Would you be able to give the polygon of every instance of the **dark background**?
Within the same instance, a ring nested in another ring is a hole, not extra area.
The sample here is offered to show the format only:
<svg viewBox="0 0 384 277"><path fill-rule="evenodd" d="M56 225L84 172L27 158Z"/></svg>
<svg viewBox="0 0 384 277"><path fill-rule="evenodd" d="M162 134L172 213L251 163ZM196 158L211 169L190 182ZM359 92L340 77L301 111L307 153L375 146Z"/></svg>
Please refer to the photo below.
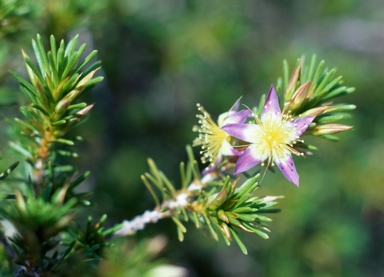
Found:
<svg viewBox="0 0 384 277"><path fill-rule="evenodd" d="M236 245L227 247L222 240L219 244L190 224L183 244L177 241L176 229L170 219L151 226L138 234L138 238L164 234L170 240L165 255L170 263L187 267L191 276L384 276L384 211L383 170L384 144L383 140L384 36L384 4L378 0L327 0L321 1L295 0L283 1L271 0L211 1L155 0L41 1L15 1L18 6L14 16L1 28L0 75L2 102L6 104L22 100L17 84L8 73L10 69L25 74L20 47L32 55L31 39L39 32L47 41L50 34L67 39L80 33L80 42L87 42L87 52L96 48L103 63L101 75L106 79L83 98L96 104L88 121L77 130L86 140L78 145L80 155L76 162L81 170L92 170L92 176L83 189L93 190L96 214L108 213L110 225L135 216L155 206L139 177L147 170L146 159L152 157L171 180L177 183L179 162L186 159L185 146L194 140L192 126L196 124L196 103L200 103L215 117L227 110L241 95L248 106L257 105L260 97L282 74L282 59L288 59L292 69L299 56L316 54L330 68L336 67L338 75L343 75L346 85L355 87L357 92L339 101L358 105L353 117L342 122L356 126L354 130L341 135L340 143L317 139L309 140L320 149L313 156L295 159L300 179L300 189L286 181L279 173L267 175L258 195L285 195L278 203L283 212L272 216L270 240L264 240L254 235L245 235L244 240L250 253L245 257ZM4 167L15 159L7 144L8 137L4 134L2 141ZM16 112L16 107L7 105L0 111L2 118Z"/></svg>

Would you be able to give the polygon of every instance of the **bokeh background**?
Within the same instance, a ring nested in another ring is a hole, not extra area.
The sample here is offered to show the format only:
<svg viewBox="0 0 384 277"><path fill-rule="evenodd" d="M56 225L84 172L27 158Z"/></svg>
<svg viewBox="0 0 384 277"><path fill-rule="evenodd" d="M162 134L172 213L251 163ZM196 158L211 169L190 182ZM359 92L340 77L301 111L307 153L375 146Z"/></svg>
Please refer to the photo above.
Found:
<svg viewBox="0 0 384 277"><path fill-rule="evenodd" d="M191 131L196 122L196 102L201 103L214 117L226 110L241 96L248 106L257 105L260 97L282 73L282 59L288 59L292 69L298 56L315 54L331 68L336 66L338 75L343 75L346 85L355 87L357 92L344 98L339 102L357 104L357 110L343 123L354 125L354 130L340 136L340 143L318 139L309 141L320 149L313 156L295 159L301 179L299 189L284 179L279 172L267 176L258 194L263 195L285 195L278 205L282 212L273 216L270 239L264 240L254 235L244 235L250 253L245 257L235 245L228 247L222 241L218 243L190 225L184 243L177 242L176 227L169 221L165 220L137 234L137 238L147 238L161 233L169 239L163 256L171 263L187 268L191 276L384 276L384 127L384 16L384 3L379 0L323 0L263 0L97 0L33 0L1 0L15 6L5 18L0 10L0 78L1 118L17 115L17 102L22 101L16 81L11 78L8 69L25 74L20 48L32 55L31 40L38 33L47 38L50 34L67 39L80 33L80 42L87 42L87 52L96 48L103 63L102 74L106 79L85 97L95 104L91 118L77 131L86 138L78 147L81 154L76 163L83 170L91 169L93 174L85 189L94 190L95 214L107 213L110 225L135 216L153 207L154 203L140 180L140 175L147 170L146 159L152 157L169 178L177 182L179 161L186 160L185 145L191 143L196 134ZM17 157L7 147L6 125L2 125L2 165L6 166Z"/></svg>

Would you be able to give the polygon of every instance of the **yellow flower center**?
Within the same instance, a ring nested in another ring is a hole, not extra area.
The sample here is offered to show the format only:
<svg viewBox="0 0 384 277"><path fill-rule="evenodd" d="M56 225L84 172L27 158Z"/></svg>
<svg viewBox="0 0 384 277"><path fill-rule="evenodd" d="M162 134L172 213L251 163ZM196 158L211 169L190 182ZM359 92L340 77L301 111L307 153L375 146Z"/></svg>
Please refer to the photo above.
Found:
<svg viewBox="0 0 384 277"><path fill-rule="evenodd" d="M293 148L293 144L298 140L297 131L294 125L290 122L289 117L278 115L271 113L266 114L260 119L257 118L258 127L254 133L255 142L254 144L261 160L263 161L267 159L270 161L273 160L285 160L290 153L300 155L300 152Z"/></svg>
<svg viewBox="0 0 384 277"><path fill-rule="evenodd" d="M204 108L198 104L198 110L202 113L197 115L199 122L200 126L194 126L193 131L199 132L199 136L193 141L193 146L201 146L202 150L200 153L202 155L201 159L203 163L209 162L212 166L219 157L222 146L225 141L230 139L227 133L220 128L211 118Z"/></svg>

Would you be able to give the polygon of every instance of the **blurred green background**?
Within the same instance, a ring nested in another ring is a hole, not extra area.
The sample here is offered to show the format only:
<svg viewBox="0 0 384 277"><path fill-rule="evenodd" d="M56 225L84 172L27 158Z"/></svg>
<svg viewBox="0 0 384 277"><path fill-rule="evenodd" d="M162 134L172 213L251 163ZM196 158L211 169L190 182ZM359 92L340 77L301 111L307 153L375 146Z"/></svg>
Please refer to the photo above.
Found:
<svg viewBox="0 0 384 277"><path fill-rule="evenodd" d="M285 195L278 205L282 212L273 216L270 239L264 240L254 235L244 235L250 254L245 257L235 245L228 247L222 241L217 243L191 225L182 244L177 241L176 229L171 221L165 220L138 233L138 237L150 237L159 233L168 237L169 243L164 255L170 262L187 268L192 276L384 276L384 173L383 167L384 149L384 106L384 2L377 0L323 0L263 0L189 0L61 0L9 1L1 0L2 7L11 7L10 12L0 11L0 78L1 118L18 115L16 102L22 101L16 81L10 78L9 69L25 74L20 48L32 55L31 40L38 33L47 38L52 34L59 38L70 38L80 33L80 42L87 42L87 52L96 48L103 63L102 74L106 79L85 97L95 104L91 117L77 132L84 135L85 141L78 145L81 155L75 163L83 170L92 169L93 175L84 190L95 190L96 213L107 213L111 225L151 209L154 204L139 177L147 170L146 159L151 156L169 177L177 183L179 162L186 159L184 148L196 137L191 128L196 122L196 102L200 103L215 117L227 109L241 96L248 106L257 105L260 97L282 73L282 60L287 59L293 68L298 56L315 54L330 67L336 67L348 86L356 87L356 92L339 101L358 105L353 117L343 122L355 126L354 130L340 136L342 141L336 143L320 139L311 140L320 150L312 156L295 160L301 178L299 190L278 173L267 175L259 191L259 195ZM7 147L7 138L5 130L1 137L3 151L1 164L4 168L17 158Z"/></svg>

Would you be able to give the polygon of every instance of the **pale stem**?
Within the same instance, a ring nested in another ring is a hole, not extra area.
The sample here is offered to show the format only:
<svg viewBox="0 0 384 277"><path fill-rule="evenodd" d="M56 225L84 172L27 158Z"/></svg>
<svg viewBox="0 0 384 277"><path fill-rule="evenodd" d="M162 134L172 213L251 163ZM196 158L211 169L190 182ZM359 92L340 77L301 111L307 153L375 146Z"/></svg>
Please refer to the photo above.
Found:
<svg viewBox="0 0 384 277"><path fill-rule="evenodd" d="M135 216L132 220L124 220L122 223L122 228L114 233L114 235L119 236L125 236L130 235L134 233L139 230L143 230L147 224L152 223L157 223L161 219L170 217L175 209L180 208L184 208L189 204L188 199L189 195L193 190L193 194L202 189L207 183L211 181L217 177L217 175L213 173L206 173L201 180L195 180L188 186L186 191L179 194L172 200L164 201L160 207L156 207L153 211L146 210L142 215ZM161 210L166 210L162 213Z"/></svg>

